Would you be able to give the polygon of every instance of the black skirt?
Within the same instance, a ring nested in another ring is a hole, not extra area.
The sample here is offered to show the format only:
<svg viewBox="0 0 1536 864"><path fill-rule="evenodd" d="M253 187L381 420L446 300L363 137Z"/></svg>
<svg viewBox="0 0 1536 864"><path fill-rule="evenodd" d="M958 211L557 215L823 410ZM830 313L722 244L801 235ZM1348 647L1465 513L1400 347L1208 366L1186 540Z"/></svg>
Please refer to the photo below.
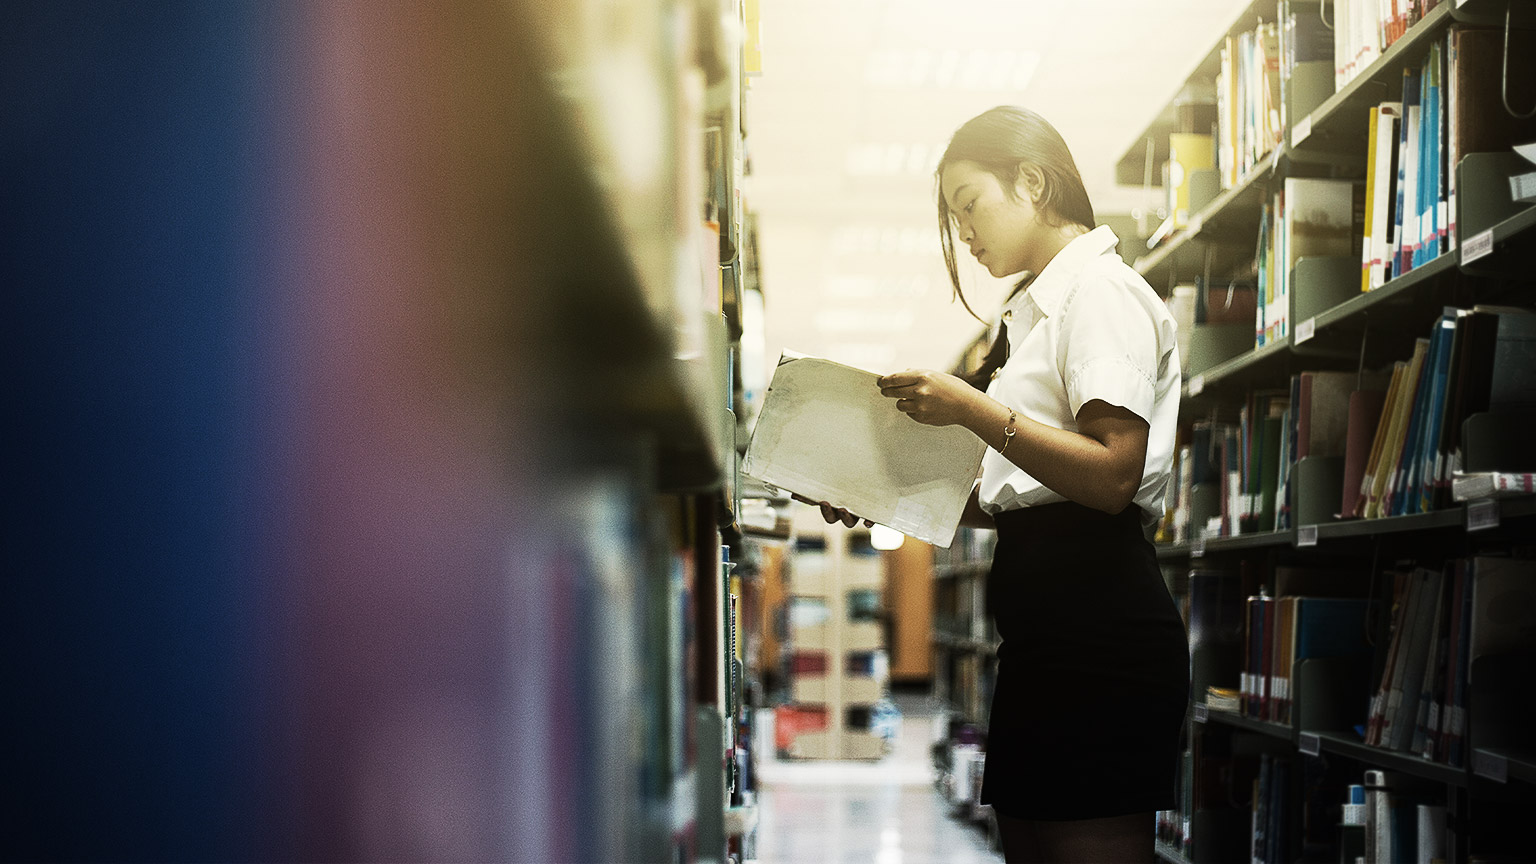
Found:
<svg viewBox="0 0 1536 864"><path fill-rule="evenodd" d="M1106 817L1174 808L1183 725L1189 698L1189 655L1185 626L1161 576L1154 551L1142 532L1137 505L1114 516L1066 501L1004 512L997 516L997 545L987 583L987 602L1002 641L990 717L981 801L1005 815L1021 819L1070 820Z"/></svg>

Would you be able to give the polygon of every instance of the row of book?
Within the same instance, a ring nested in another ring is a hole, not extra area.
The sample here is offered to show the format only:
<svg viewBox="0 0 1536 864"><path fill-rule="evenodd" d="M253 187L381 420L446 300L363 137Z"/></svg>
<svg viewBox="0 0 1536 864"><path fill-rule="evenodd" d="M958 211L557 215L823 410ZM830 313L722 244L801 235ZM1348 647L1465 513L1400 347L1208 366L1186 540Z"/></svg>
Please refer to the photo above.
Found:
<svg viewBox="0 0 1536 864"><path fill-rule="evenodd" d="M982 652L967 651L958 653L951 653L943 662L948 684L946 696L950 705L964 718L985 727L989 716L996 676L997 666L995 658Z"/></svg>
<svg viewBox="0 0 1536 864"><path fill-rule="evenodd" d="M1297 264L1302 258L1359 257L1363 238L1360 228L1364 221L1366 198L1364 185L1348 180L1317 178L1286 177L1261 208L1257 259L1258 287L1258 305L1255 322L1255 345L1260 346L1287 339L1291 331L1292 297Z"/></svg>
<svg viewBox="0 0 1536 864"><path fill-rule="evenodd" d="M1470 418L1522 417L1536 413L1536 311L1481 304L1470 309L1446 308L1428 336L1417 340L1411 356L1380 372L1309 371L1292 376L1289 388L1252 390L1238 409L1237 420L1195 420L1176 451L1168 537L1175 542L1291 528L1294 524L1294 464L1309 457L1342 458L1342 481L1335 515L1341 518L1373 518L1414 514L1454 506L1452 480L1469 465L1462 429ZM1488 465L1504 457L1491 451L1477 454L1478 471L1525 469L1522 465Z"/></svg>
<svg viewBox="0 0 1536 864"><path fill-rule="evenodd" d="M1288 177L1276 185L1261 208L1256 260L1258 300L1255 321L1255 346L1289 338L1296 266L1303 258L1350 257L1361 261L1361 290L1370 291L1457 248L1458 164L1467 153L1509 152L1514 145L1536 140L1536 118L1517 119L1500 102L1504 32L1456 25L1429 46L1425 59L1404 69L1399 99L1368 108L1366 180ZM1526 31L1511 36L1509 88L1527 103L1536 96L1536 35Z"/></svg>
<svg viewBox="0 0 1536 864"><path fill-rule="evenodd" d="M1416 23L1436 7L1441 0L1333 0L1335 81L1337 89L1341 89L1351 82Z"/></svg>
<svg viewBox="0 0 1536 864"><path fill-rule="evenodd" d="M1536 118L1515 116L1502 93L1507 90L1528 101L1536 92L1536 36L1529 31L1512 32L1506 60L1504 31L1452 24L1443 37L1431 43L1423 60L1403 70L1399 99L1369 108L1365 208L1360 251L1362 291L1372 290L1458 247L1458 167L1466 154L1509 152L1514 145L1536 140Z"/></svg>
<svg viewBox="0 0 1536 864"><path fill-rule="evenodd" d="M1251 830L1250 861L1254 864L1288 864L1296 859L1291 855L1290 830L1292 793L1291 775L1292 761L1288 757L1260 754L1259 772L1252 785Z"/></svg>
<svg viewBox="0 0 1536 864"><path fill-rule="evenodd" d="M1390 644L1381 659L1377 687L1371 703L1364 738L1368 744L1459 767L1465 764L1466 717L1472 661L1480 657L1534 648L1529 616L1511 610L1511 604L1536 604L1536 561L1512 558L1476 557L1451 561L1440 568L1419 567L1396 571Z"/></svg>
<svg viewBox="0 0 1536 864"><path fill-rule="evenodd" d="M1457 191L1456 165L1459 155L1459 127L1448 104L1453 81L1459 91L1463 74L1474 66L1470 57L1464 65L1457 60L1466 50L1487 50L1488 46L1475 44L1489 36L1489 31L1467 31L1456 28L1431 45L1424 63L1404 69L1400 101L1386 102L1369 109L1366 200L1361 251L1361 290L1370 291L1456 247L1455 219Z"/></svg>
<svg viewBox="0 0 1536 864"><path fill-rule="evenodd" d="M1221 49L1216 84L1217 129L1216 160L1222 188L1236 187L1281 141L1283 134L1280 92L1281 61L1278 26L1273 22L1264 22L1251 31L1227 37Z"/></svg>
<svg viewBox="0 0 1536 864"><path fill-rule="evenodd" d="M1455 472L1467 464L1468 455L1463 432L1468 419L1485 412L1518 416L1536 409L1536 311L1510 307L1476 306L1471 309L1447 308L1434 325L1430 337L1417 339L1411 359L1394 363L1384 392L1363 387L1350 395L1348 438L1346 449L1344 514L1366 518L1404 515L1441 509L1452 504L1451 481Z"/></svg>
<svg viewBox="0 0 1536 864"><path fill-rule="evenodd" d="M1242 710L1248 717L1289 725L1292 721L1294 698L1293 681L1300 663L1313 659L1359 656L1369 654L1366 626L1367 601L1363 598L1304 596L1269 597L1261 594L1249 598L1247 605L1247 638L1244 669L1240 684Z"/></svg>
<svg viewBox="0 0 1536 864"><path fill-rule="evenodd" d="M847 652L844 658L844 675L851 677L875 678L882 680L888 677L889 663L885 650L855 651ZM821 650L811 650L802 649L793 651L790 661L790 671L792 676L825 676L829 669L828 652Z"/></svg>
<svg viewBox="0 0 1536 864"><path fill-rule="evenodd" d="M1297 718L1298 683L1303 662L1328 658L1360 665L1371 663L1373 690L1361 696L1356 730L1367 744L1457 767L1465 765L1469 684L1475 659L1535 650L1536 560L1488 555L1449 560L1442 566L1403 566L1388 572L1392 590L1389 616L1373 615L1368 573L1277 567L1274 594L1262 589L1242 599L1249 582L1241 572L1201 569L1190 572L1188 611L1196 687L1224 685L1238 677L1241 713L1249 718L1293 726ZM1241 671L1233 675L1232 662L1241 649Z"/></svg>
<svg viewBox="0 0 1536 864"><path fill-rule="evenodd" d="M1170 492L1175 541L1277 530L1286 526L1288 505L1285 493L1295 445L1291 432L1291 395L1285 390L1258 390L1250 392L1235 421L1201 420L1192 424L1188 442L1177 448L1174 471L1178 481Z"/></svg>

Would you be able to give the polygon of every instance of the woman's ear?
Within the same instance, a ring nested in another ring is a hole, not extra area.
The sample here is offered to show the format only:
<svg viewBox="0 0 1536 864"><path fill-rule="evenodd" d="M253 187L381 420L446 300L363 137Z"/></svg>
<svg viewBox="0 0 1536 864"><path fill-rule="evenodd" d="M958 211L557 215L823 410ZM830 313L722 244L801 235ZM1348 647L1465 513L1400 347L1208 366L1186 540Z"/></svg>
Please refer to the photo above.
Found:
<svg viewBox="0 0 1536 864"><path fill-rule="evenodd" d="M1026 162L1020 164L1015 183L1015 192L1021 198L1025 198L1033 204L1038 204L1044 192L1046 183L1043 171L1036 165Z"/></svg>

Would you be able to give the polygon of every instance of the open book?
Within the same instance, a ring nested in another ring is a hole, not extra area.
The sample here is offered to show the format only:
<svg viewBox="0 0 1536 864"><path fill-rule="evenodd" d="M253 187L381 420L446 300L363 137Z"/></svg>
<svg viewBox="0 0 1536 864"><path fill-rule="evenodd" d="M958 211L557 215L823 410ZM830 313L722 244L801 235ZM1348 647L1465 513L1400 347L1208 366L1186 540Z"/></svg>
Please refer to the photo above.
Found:
<svg viewBox="0 0 1536 864"><path fill-rule="evenodd" d="M796 356L786 352L775 370L743 464L744 473L764 483L813 500L824 501L938 547L949 547L978 473L986 444L962 426L935 427L921 424L896 409L895 400L882 396L874 373L817 358Z"/></svg>

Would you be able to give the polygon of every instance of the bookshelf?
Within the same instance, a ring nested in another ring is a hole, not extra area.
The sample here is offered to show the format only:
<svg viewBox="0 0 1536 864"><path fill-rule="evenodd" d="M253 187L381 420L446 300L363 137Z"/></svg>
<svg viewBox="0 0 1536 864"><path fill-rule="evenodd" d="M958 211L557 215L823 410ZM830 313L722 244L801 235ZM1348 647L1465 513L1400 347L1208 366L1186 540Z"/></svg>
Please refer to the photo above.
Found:
<svg viewBox="0 0 1536 864"><path fill-rule="evenodd" d="M784 758L874 760L887 753L887 739L881 734L880 715L889 690L890 666L883 623L890 615L885 605L884 560L869 542L869 531L824 524L815 508L797 506L797 532L787 600L788 700L776 710L776 746Z"/></svg>
<svg viewBox="0 0 1536 864"><path fill-rule="evenodd" d="M1165 860L1335 860L1350 841L1344 828L1319 831L1309 807L1325 796L1336 805L1367 769L1385 770L1395 803L1444 807L1451 827L1442 834L1447 860L1536 854L1512 813L1536 804L1530 785L1529 701L1516 698L1511 669L1531 646L1516 642L1486 654L1453 638L1452 611L1474 608L1479 570L1526 567L1536 496L1459 501L1445 498L1376 518L1339 518L1342 456L1304 457L1284 449L1261 469L1282 472L1274 490L1277 527L1246 525L1247 511L1219 509L1221 532L1207 535L1204 521L1172 519L1157 555L1206 641L1195 650L1196 680L1183 809L1160 820L1159 857ZM1458 164L1441 163L1442 193L1454 183L1453 232L1437 256L1426 256L1373 290L1360 292L1361 259L1302 258L1290 272L1289 294L1264 298L1283 305L1283 325L1258 345L1186 375L1181 422L1238 425L1242 455L1202 483L1224 483L1234 463L1244 472L1233 497L1255 495L1246 472L1261 471L1249 417L1278 416L1286 448L1296 442L1298 381L1325 373L1378 372L1410 357L1416 341L1428 340L1444 309L1486 304L1531 307L1530 251L1536 238L1536 208L1509 201L1505 179L1519 167L1512 154L1471 152ZM1261 224L1293 177L1363 181L1371 172L1367 143L1371 108L1399 94L1405 74L1445 56L1462 27L1504 27L1505 3L1444 1L1404 22L1403 32L1348 82L1324 94L1289 84L1284 135L1249 171L1196 208L1187 221L1134 263L1159 292L1195 281L1216 285L1263 275ZM1227 37L1280 17L1285 5L1269 2L1246 7L1170 103L1130 144L1116 169L1122 183L1158 175L1170 132L1191 131L1176 109L1193 93L1210 92ZM1316 590L1363 604L1366 645L1334 646L1348 654L1295 658L1297 632L1269 617ZM1421 687L1428 693L1420 719L1398 717L1401 744L1365 743L1373 693L1395 680L1405 692ZM1246 611L1212 619L1212 599L1192 599L1194 574L1229 577ZM1530 463L1528 449L1480 443L1463 446L1465 462ZM1244 692L1241 712L1208 710L1204 687L1218 683ZM1439 719L1458 675L1464 688L1468 671L1475 684L1456 707L1455 733ZM1513 21L1516 44L1529 46L1536 19L1520 8ZM1274 393L1272 415L1249 415L1259 392ZM1386 648L1399 637L1410 660L1388 663ZM1179 492L1181 506L1201 506L1187 484ZM1317 15L1318 4L1289 3L1298 14ZM1411 604L1430 630L1401 616ZM1488 96L1462 90L1463 104ZM1425 583L1422 601L1408 586ZM1510 144L1536 140L1528 130Z"/></svg>
<svg viewBox="0 0 1536 864"><path fill-rule="evenodd" d="M734 367L752 258L737 197L743 6L731 0L689 6L561 3L123 9L82 28L77 14L36 3L18 9L10 109L18 129L7 202L37 228L15 234L14 396L30 408L16 423L10 489L26 522L8 541L8 692L23 705L10 728L28 744L7 767L7 784L29 796L27 818L7 821L7 853L25 859L716 861L750 856L750 737L729 649L731 603L751 604L751 580L722 566L736 526L734 418L743 406ZM727 242L701 243L705 203L712 200ZM707 133L723 145L706 161Z"/></svg>

